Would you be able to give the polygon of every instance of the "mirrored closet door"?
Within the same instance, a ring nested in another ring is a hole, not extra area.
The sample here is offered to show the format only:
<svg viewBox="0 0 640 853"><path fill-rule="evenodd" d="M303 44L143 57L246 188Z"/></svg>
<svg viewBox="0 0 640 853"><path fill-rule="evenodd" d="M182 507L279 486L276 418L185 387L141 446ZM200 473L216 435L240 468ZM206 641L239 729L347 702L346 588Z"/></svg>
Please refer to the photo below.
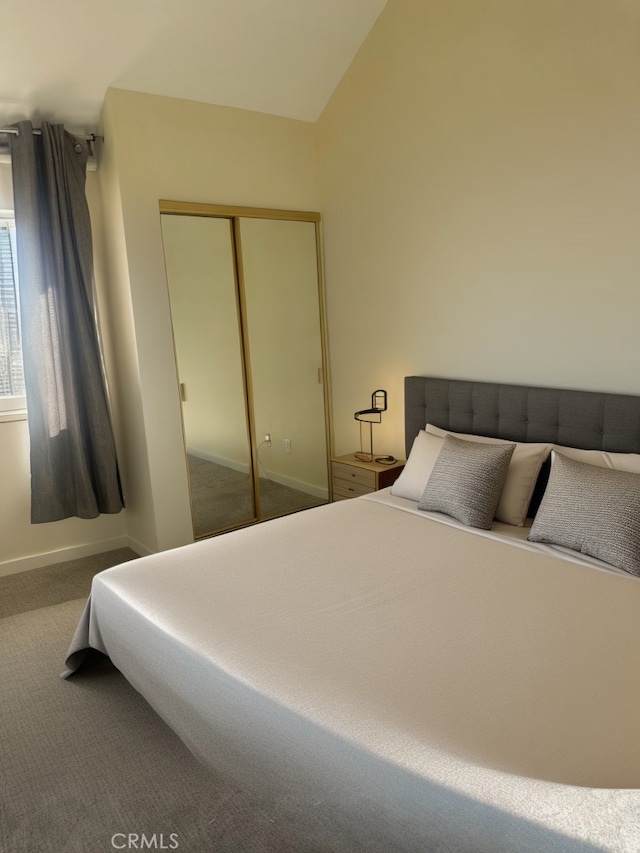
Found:
<svg viewBox="0 0 640 853"><path fill-rule="evenodd" d="M162 229L190 486L195 538L321 504L329 499L330 431L323 290L318 239L319 215L312 214L162 201L160 205Z"/></svg>

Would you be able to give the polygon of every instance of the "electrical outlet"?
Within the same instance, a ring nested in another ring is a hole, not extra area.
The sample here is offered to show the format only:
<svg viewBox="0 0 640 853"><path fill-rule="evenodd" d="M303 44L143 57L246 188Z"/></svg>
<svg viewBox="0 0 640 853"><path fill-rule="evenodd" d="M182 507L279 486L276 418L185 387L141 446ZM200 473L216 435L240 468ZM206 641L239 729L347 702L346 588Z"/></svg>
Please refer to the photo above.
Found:
<svg viewBox="0 0 640 853"><path fill-rule="evenodd" d="M285 448L285 452L287 453L291 453L292 448L291 447L291 439L287 438L284 441Z"/></svg>
<svg viewBox="0 0 640 853"><path fill-rule="evenodd" d="M269 434L265 434L264 440L267 446L270 447L271 447L271 435Z"/></svg>

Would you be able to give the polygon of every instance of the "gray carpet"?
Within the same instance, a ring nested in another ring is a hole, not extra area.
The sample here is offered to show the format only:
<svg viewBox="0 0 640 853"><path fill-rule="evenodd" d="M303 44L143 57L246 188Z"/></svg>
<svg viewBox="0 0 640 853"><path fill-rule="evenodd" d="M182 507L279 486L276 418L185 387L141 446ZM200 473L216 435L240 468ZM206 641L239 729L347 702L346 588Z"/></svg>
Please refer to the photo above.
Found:
<svg viewBox="0 0 640 853"><path fill-rule="evenodd" d="M191 490L194 531L196 538L220 529L232 527L249 521L254 515L252 492L249 475L195 456L188 455ZM304 492L284 486L265 477L260 477L261 516L265 518L279 516L316 506L327 502Z"/></svg>
<svg viewBox="0 0 640 853"><path fill-rule="evenodd" d="M77 598L87 596L90 590L92 577L99 571L135 558L137 554L128 548L122 548L84 558L80 558L46 567L0 577L0 617L10 616Z"/></svg>
<svg viewBox="0 0 640 853"><path fill-rule="evenodd" d="M84 603L81 599L0 620L2 704L0 714L2 736L0 849L5 853L63 853L113 850L111 839L115 833L164 833L166 846L175 832L181 851L263 851L300 849L284 827L277 825L276 815L235 787L206 771L106 659L68 682L58 678L67 645Z"/></svg>
<svg viewBox="0 0 640 853"><path fill-rule="evenodd" d="M177 842L180 853L265 853L269 851L322 853L364 849L336 836L330 813L304 814L294 799L265 801L203 767L105 657L96 655L97 661L66 682L59 678L66 651L83 606L89 579L95 571L135 555L129 549L2 579L1 592L5 615L0 620L0 847L1 853L108 853L116 848L111 840L116 833L156 835L156 849ZM73 591L72 575L78 578L75 600L54 604L66 591ZM123 836L116 837L115 844L123 844Z"/></svg>

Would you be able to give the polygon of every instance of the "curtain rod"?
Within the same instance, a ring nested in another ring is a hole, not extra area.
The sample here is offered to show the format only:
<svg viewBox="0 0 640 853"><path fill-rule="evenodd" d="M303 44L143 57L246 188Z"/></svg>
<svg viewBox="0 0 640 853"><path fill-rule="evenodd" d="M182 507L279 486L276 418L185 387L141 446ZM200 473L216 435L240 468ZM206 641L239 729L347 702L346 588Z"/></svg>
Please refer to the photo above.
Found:
<svg viewBox="0 0 640 853"><path fill-rule="evenodd" d="M104 141L104 137L92 133L85 136L79 136L79 138L89 141L96 142L100 142ZM5 134L18 135L20 131L16 128L0 128L0 134ZM33 129L33 135L41 135L42 131L39 129ZM71 134L74 135L78 134Z"/></svg>

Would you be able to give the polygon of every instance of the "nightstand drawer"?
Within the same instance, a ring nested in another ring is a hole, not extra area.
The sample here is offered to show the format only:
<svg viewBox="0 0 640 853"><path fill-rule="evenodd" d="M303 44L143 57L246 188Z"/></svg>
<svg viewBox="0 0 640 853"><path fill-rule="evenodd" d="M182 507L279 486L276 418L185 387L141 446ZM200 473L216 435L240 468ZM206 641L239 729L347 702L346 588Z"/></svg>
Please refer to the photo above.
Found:
<svg viewBox="0 0 640 853"><path fill-rule="evenodd" d="M359 483L345 480L341 478L334 477L332 482L333 490L333 495L337 498L353 498L370 493L375 490L373 486L366 486Z"/></svg>
<svg viewBox="0 0 640 853"><path fill-rule="evenodd" d="M353 453L331 459L331 475L332 496L333 500L340 500L358 497L392 485L404 467L404 460L395 460L390 467L375 461L367 462L360 459Z"/></svg>
<svg viewBox="0 0 640 853"><path fill-rule="evenodd" d="M376 489L376 475L375 471L369 470L340 462L332 461L332 474L334 482L334 490L336 480L341 480L352 485L356 484L367 488L363 491L359 491L359 495Z"/></svg>

